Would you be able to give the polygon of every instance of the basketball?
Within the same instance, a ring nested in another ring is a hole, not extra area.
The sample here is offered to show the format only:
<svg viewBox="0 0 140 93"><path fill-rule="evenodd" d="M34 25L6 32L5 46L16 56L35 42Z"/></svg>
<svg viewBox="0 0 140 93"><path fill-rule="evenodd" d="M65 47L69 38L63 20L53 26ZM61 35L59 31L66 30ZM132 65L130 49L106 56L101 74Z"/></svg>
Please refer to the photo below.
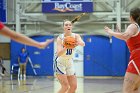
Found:
<svg viewBox="0 0 140 93"><path fill-rule="evenodd" d="M71 36L68 36L64 38L63 46L69 49L75 48L76 44L76 39L75 38Z"/></svg>

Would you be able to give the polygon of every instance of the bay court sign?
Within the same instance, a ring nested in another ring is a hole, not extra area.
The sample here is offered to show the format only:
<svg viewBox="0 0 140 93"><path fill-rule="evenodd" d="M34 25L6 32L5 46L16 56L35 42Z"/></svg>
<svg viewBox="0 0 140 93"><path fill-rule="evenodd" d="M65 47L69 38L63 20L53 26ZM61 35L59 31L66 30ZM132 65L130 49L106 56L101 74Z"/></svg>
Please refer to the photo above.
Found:
<svg viewBox="0 0 140 93"><path fill-rule="evenodd" d="M42 12L45 13L69 13L73 12L71 13L76 12L87 12L88 13L93 12L93 4L92 0L42 0Z"/></svg>

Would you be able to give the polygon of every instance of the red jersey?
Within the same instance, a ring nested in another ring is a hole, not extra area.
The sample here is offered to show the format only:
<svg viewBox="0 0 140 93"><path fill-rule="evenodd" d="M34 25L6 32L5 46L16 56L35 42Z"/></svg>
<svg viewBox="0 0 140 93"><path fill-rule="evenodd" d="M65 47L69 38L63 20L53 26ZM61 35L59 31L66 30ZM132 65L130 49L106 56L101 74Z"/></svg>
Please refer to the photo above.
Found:
<svg viewBox="0 0 140 93"><path fill-rule="evenodd" d="M140 32L137 33L139 34L135 36L130 38L131 39L126 40L128 41L126 42L130 52L134 51L135 50L140 49Z"/></svg>
<svg viewBox="0 0 140 93"><path fill-rule="evenodd" d="M0 24L0 31L4 26L2 22L1 21Z"/></svg>
<svg viewBox="0 0 140 93"><path fill-rule="evenodd" d="M133 73L139 75L140 75L140 32L138 32L136 36L132 37L126 41L128 47L130 52L131 52L129 63L127 68L127 72ZM139 27L137 24L138 28L139 28Z"/></svg>

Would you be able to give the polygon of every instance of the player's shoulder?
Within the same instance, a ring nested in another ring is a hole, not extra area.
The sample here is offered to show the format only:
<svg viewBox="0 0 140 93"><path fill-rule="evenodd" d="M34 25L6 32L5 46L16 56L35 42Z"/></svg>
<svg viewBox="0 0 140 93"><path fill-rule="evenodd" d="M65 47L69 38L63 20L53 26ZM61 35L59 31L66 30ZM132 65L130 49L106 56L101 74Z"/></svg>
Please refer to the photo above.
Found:
<svg viewBox="0 0 140 93"><path fill-rule="evenodd" d="M132 24L128 25L127 30L124 32L129 33L131 33L133 38L135 36L139 33L139 28L138 24L134 23L130 23Z"/></svg>
<svg viewBox="0 0 140 93"><path fill-rule="evenodd" d="M138 29L139 27L139 25L135 23L130 23L132 24L128 25L128 28L133 29Z"/></svg>
<svg viewBox="0 0 140 93"><path fill-rule="evenodd" d="M64 34L59 34L57 38L57 39L61 39L61 41L64 37Z"/></svg>

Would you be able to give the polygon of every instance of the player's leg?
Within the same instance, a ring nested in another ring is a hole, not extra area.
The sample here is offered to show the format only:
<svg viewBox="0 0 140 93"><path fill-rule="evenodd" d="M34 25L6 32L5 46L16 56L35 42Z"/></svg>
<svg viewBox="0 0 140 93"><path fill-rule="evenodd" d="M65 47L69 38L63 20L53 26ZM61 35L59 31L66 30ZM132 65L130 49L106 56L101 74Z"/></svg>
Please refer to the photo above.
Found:
<svg viewBox="0 0 140 93"><path fill-rule="evenodd" d="M139 93L138 90L137 82L140 81L140 77L138 75L128 72L127 71L124 78L123 89L123 93Z"/></svg>
<svg viewBox="0 0 140 93"><path fill-rule="evenodd" d="M66 93L68 91L69 87L69 83L67 77L67 75L61 74L57 74L57 77L61 85L61 87L58 93Z"/></svg>
<svg viewBox="0 0 140 93"><path fill-rule="evenodd" d="M66 68L64 63L66 62L62 62L64 61L58 58L57 60L57 56L54 63L54 70L59 81L61 85L61 87L58 93L66 93L69 87L69 84L67 79L66 70L65 71Z"/></svg>
<svg viewBox="0 0 140 93"><path fill-rule="evenodd" d="M140 89L140 80L139 78L135 85L133 89L134 90L139 90ZM140 91L139 91L139 92L140 92Z"/></svg>
<svg viewBox="0 0 140 93"><path fill-rule="evenodd" d="M67 76L70 87L68 91L68 93L75 93L75 92L77 88L77 78L75 74L74 63L73 65L73 60L72 59L68 61L67 64L67 68L66 72L68 76Z"/></svg>
<svg viewBox="0 0 140 93"><path fill-rule="evenodd" d="M72 76L68 76L68 80L70 87L68 91L68 93L75 93L75 92L77 88L77 79L75 75L70 75Z"/></svg>

